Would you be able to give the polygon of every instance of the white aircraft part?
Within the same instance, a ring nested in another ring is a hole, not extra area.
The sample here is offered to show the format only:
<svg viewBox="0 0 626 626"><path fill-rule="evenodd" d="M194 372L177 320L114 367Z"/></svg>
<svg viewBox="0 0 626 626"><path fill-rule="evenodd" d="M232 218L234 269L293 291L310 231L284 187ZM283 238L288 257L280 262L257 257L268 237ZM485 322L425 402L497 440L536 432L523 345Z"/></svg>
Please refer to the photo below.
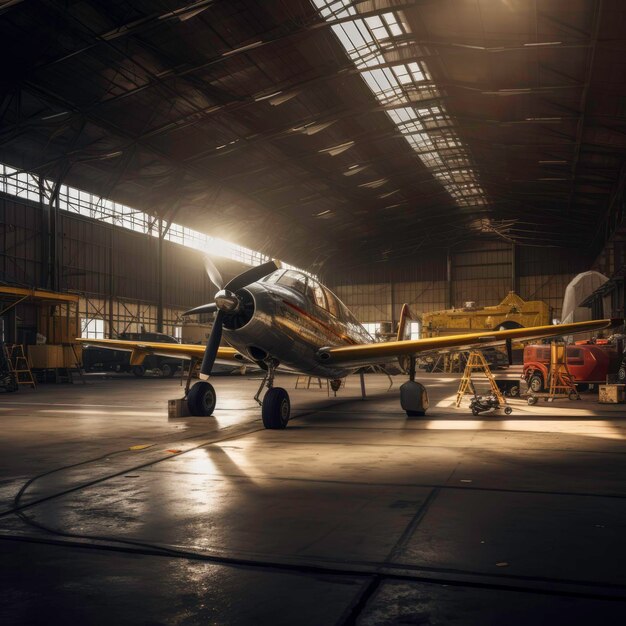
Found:
<svg viewBox="0 0 626 626"><path fill-rule="evenodd" d="M566 287L561 314L561 323L571 323L583 321L587 321L591 319L591 309L588 307L581 307L580 304L607 281L607 277L600 273L595 271L589 271L578 274ZM610 315L611 311L605 311L604 313Z"/></svg>

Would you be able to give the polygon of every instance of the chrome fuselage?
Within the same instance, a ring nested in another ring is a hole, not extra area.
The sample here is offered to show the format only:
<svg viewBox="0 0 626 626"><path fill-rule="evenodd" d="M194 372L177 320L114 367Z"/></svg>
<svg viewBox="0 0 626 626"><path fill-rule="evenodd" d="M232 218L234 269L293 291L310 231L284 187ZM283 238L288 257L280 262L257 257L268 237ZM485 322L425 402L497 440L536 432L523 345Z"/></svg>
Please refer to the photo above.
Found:
<svg viewBox="0 0 626 626"><path fill-rule="evenodd" d="M269 356L276 360L284 368L310 375L333 379L342 378L355 371L355 367L345 367L323 364L318 357L319 348L370 343L374 340L347 308L338 300L337 315L333 315L326 309L316 305L313 300L295 289L274 283L255 282L244 288L254 299L254 312L251 319L238 329L231 329L225 324L223 334L228 343L244 355L258 362Z"/></svg>

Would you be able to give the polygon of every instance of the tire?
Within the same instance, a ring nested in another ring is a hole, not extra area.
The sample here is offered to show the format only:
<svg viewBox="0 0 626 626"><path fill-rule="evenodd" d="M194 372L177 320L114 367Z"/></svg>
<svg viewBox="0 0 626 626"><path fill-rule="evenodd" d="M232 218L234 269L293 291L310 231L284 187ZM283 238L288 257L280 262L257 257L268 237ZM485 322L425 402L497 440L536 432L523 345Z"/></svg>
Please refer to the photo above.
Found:
<svg viewBox="0 0 626 626"><path fill-rule="evenodd" d="M506 415L510 415L512 412L512 408L508 406L504 408L504 412Z"/></svg>
<svg viewBox="0 0 626 626"><path fill-rule="evenodd" d="M187 403L190 413L194 416L211 416L214 410L216 403L216 394L215 390L211 384L205 381L201 381L194 384L191 388L187 396Z"/></svg>
<svg viewBox="0 0 626 626"><path fill-rule="evenodd" d="M539 374L533 374L528 381L528 385L531 390L536 393L543 391L544 387L543 377Z"/></svg>
<svg viewBox="0 0 626 626"><path fill-rule="evenodd" d="M282 388L274 387L267 391L264 397L262 405L262 418L263 424L266 429L282 429L286 428L290 415L290 403L289 396L286 390Z"/></svg>
<svg viewBox="0 0 626 626"><path fill-rule="evenodd" d="M133 374L137 377L143 377L145 374L145 367L142 365L135 365L137 366L133 366L131 370Z"/></svg>
<svg viewBox="0 0 626 626"><path fill-rule="evenodd" d="M171 365L172 364L167 363L163 363L161 366L162 377L167 378L172 378L176 372L176 368Z"/></svg>
<svg viewBox="0 0 626 626"><path fill-rule="evenodd" d="M508 392L508 393L510 397L519 397L520 393L520 389L519 385L515 385L511 387L510 388Z"/></svg>
<svg viewBox="0 0 626 626"><path fill-rule="evenodd" d="M624 383L626 380L626 365L622 365L619 369L617 375L617 376L619 383Z"/></svg>
<svg viewBox="0 0 626 626"><path fill-rule="evenodd" d="M571 400L575 400L580 399L580 398L577 392L571 391L568 396L569 399Z"/></svg>
<svg viewBox="0 0 626 626"><path fill-rule="evenodd" d="M426 412L424 411L415 411L407 410L406 413L408 417L421 417L425 416Z"/></svg>
<svg viewBox="0 0 626 626"><path fill-rule="evenodd" d="M527 401L528 405L532 406L533 405L537 404L538 400L538 398L531 396L529 396Z"/></svg>

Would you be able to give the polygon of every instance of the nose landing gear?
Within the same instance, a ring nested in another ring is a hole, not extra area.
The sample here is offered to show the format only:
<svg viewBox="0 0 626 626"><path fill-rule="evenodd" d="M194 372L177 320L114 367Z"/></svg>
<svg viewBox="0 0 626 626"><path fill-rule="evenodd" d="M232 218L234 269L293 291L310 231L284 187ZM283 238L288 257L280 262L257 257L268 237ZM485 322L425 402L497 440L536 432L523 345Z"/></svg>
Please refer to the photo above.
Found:
<svg viewBox="0 0 626 626"><path fill-rule="evenodd" d="M262 419L264 427L268 429L283 429L287 426L290 416L290 401L288 392L283 388L273 386L277 362L269 357L265 362L267 369L265 376L254 398L262 407ZM262 401L258 400L264 387L268 389Z"/></svg>

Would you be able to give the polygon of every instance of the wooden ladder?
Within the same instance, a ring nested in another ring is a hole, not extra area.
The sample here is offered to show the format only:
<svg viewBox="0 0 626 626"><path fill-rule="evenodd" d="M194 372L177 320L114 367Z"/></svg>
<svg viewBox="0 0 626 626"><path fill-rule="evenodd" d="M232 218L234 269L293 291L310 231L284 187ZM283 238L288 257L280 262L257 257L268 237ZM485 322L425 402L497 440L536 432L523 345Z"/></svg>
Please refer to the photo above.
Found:
<svg viewBox="0 0 626 626"><path fill-rule="evenodd" d="M572 397L579 398L578 392L573 380L573 378L567 367L566 352L566 345L555 341L551 342L550 375L549 393L548 398L551 400L561 397Z"/></svg>
<svg viewBox="0 0 626 626"><path fill-rule="evenodd" d="M497 385L495 378L482 352L478 351L470 351L459 388L457 393L455 406L459 407L463 398L466 394L471 395L475 395L475 389L472 380L472 374L476 372L482 372L489 382L492 393L497 399L500 405L506 405L505 399Z"/></svg>
<svg viewBox="0 0 626 626"><path fill-rule="evenodd" d="M34 389L36 389L36 383L33 377L28 360L24 353L24 348L22 344L13 344L9 354L9 363L15 375L18 386L21 385L29 385Z"/></svg>

